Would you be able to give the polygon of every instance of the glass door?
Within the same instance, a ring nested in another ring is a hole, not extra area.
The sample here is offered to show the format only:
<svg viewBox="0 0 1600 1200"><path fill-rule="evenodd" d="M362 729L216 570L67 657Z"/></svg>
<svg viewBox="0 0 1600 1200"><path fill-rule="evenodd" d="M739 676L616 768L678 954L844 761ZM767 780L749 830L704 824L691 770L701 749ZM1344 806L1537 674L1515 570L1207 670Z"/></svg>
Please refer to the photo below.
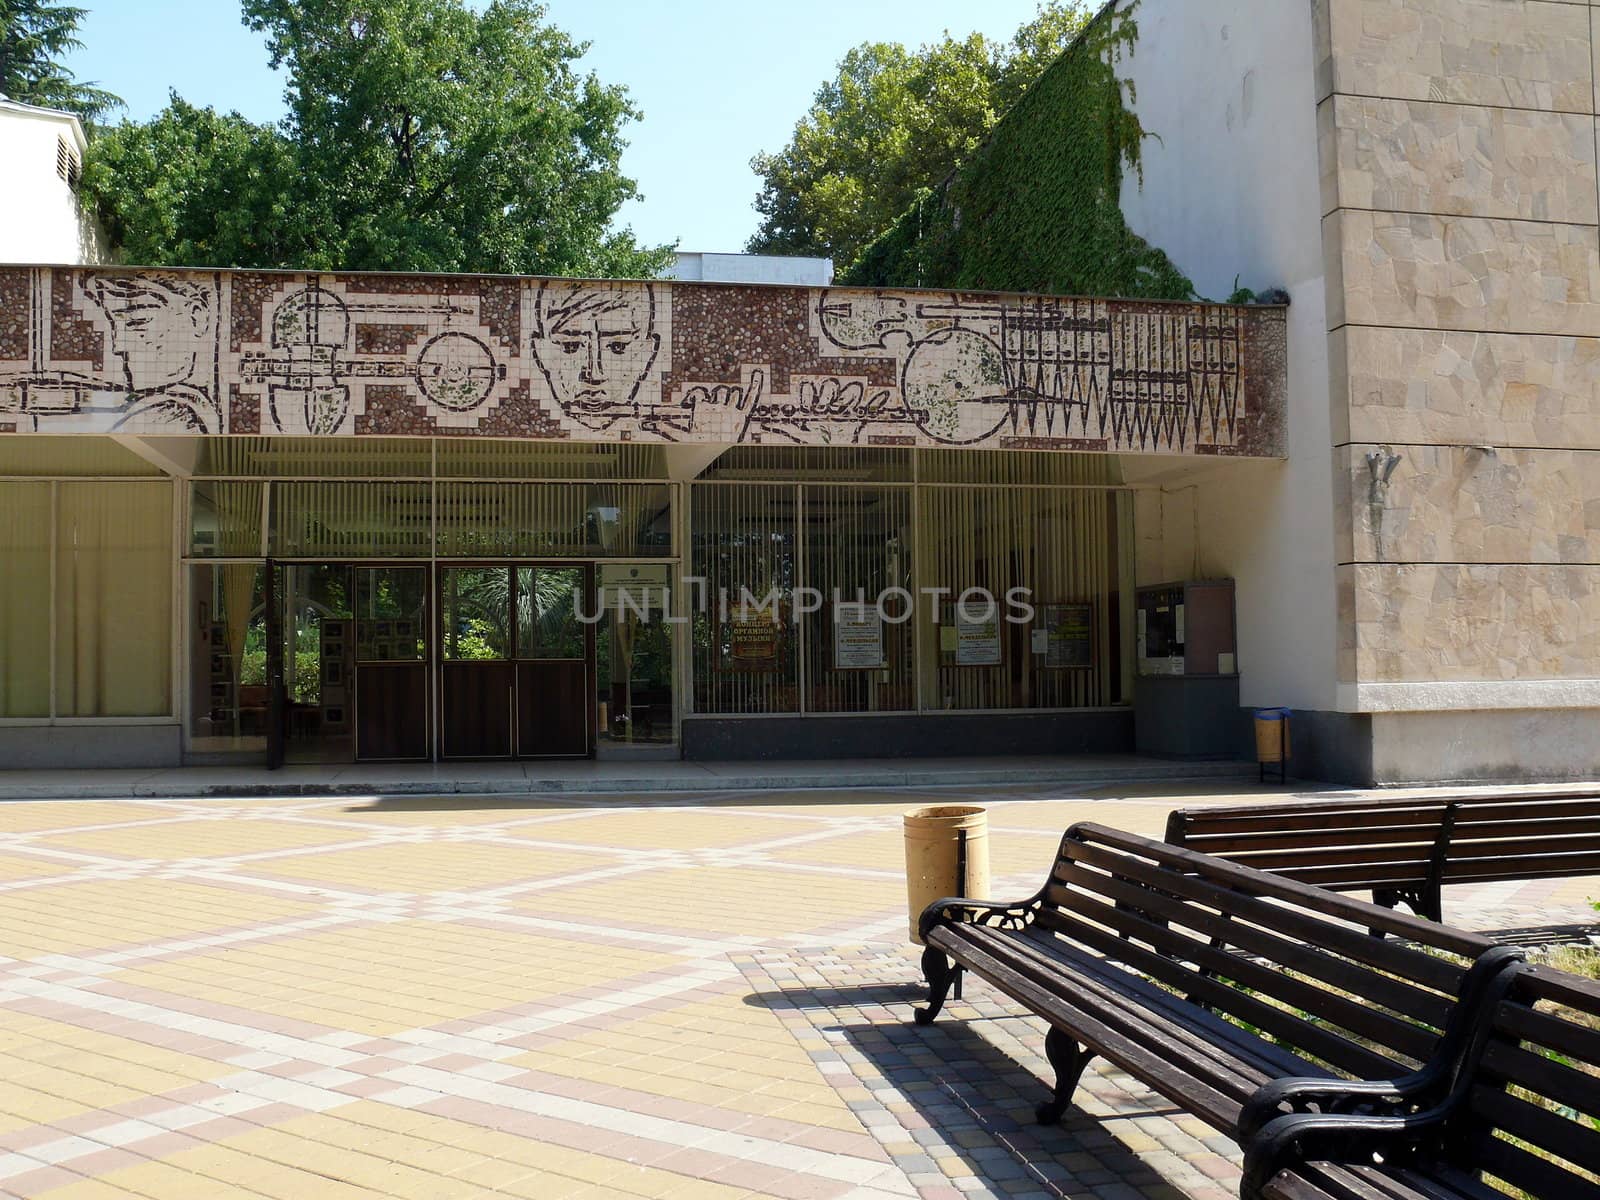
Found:
<svg viewBox="0 0 1600 1200"><path fill-rule="evenodd" d="M353 679L339 696L354 698L354 713L330 712L327 717L354 721L356 757L367 761L425 760L431 757L428 712L428 611L428 570L419 566L355 567L356 590L354 628L342 621L336 630L323 623L325 696L329 687L328 664L335 661L341 638L347 662L352 662Z"/></svg>
<svg viewBox="0 0 1600 1200"><path fill-rule="evenodd" d="M352 570L344 564L285 564L280 568L283 586L281 684L280 695L284 761L299 763L351 762L356 754L350 692L352 660L348 634L353 615Z"/></svg>
<svg viewBox="0 0 1600 1200"><path fill-rule="evenodd" d="M517 711L516 728L516 753L523 758L587 757L592 753L593 739L590 721L594 650L593 625L581 618L591 593L589 566L527 566L516 568L517 655L516 670Z"/></svg>
<svg viewBox="0 0 1600 1200"><path fill-rule="evenodd" d="M652 758L675 742L672 626L668 625L668 568L603 563L599 569L599 620L596 631L597 719L598 748L604 755L622 757L638 751L649 751Z"/></svg>
<svg viewBox="0 0 1600 1200"><path fill-rule="evenodd" d="M510 758L514 756L513 733L516 709L516 670L512 656L513 569L508 566L466 566L443 568L440 573L441 627L440 701L441 705L442 753L445 758Z"/></svg>

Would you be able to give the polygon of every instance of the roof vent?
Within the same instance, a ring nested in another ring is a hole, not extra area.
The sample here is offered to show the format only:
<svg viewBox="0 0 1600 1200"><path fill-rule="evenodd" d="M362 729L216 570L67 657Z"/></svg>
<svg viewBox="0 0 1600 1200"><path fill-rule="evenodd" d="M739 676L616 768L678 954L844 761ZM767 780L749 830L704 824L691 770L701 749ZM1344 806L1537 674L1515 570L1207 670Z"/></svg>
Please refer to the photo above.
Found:
<svg viewBox="0 0 1600 1200"><path fill-rule="evenodd" d="M63 137L58 137L57 158L56 168L58 176L75 192L78 188L81 172L81 164L75 148Z"/></svg>

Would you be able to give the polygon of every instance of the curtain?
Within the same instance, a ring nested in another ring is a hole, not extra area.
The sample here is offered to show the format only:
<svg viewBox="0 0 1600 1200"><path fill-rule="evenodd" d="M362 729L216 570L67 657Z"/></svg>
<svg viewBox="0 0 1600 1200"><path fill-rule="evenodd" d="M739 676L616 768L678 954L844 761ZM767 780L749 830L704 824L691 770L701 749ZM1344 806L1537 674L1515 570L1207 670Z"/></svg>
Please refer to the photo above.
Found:
<svg viewBox="0 0 1600 1200"><path fill-rule="evenodd" d="M173 489L171 483L64 483L58 485L56 686L58 716L89 717L164 716L171 714L172 573L173 569L172 520Z"/></svg>
<svg viewBox="0 0 1600 1200"><path fill-rule="evenodd" d="M5 564L0 573L0 717L44 717L49 715L50 554L49 547L51 484L44 482L0 483L0 562Z"/></svg>
<svg viewBox="0 0 1600 1200"><path fill-rule="evenodd" d="M256 563L228 564L220 568L223 615L226 634L226 648L235 676L234 681L236 685L248 632L258 573L264 569Z"/></svg>

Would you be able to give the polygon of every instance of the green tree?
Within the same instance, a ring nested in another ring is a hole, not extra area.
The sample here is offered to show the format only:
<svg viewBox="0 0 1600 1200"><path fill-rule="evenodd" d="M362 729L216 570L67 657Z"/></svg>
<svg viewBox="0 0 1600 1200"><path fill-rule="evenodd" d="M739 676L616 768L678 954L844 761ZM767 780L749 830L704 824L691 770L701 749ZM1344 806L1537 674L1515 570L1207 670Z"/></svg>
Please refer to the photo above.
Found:
<svg viewBox="0 0 1600 1200"><path fill-rule="evenodd" d="M288 116L275 128L184 104L178 97L151 123L114 128L93 148L84 183L105 225L121 240L124 256L152 264L537 274L654 275L670 258L670 249L639 247L629 230L612 230L614 215L637 189L619 170L623 127L640 116L624 91L574 67L587 48L544 21L544 10L531 0L492 0L479 11L460 0L243 0L243 22L265 36L273 67L286 71Z"/></svg>
<svg viewBox="0 0 1600 1200"><path fill-rule="evenodd" d="M54 3L49 0L0 0L0 93L13 100L73 112L89 125L123 104L119 97L90 83L80 82L59 61L64 54L82 45L76 31L87 11L80 7Z"/></svg>
<svg viewBox="0 0 1600 1200"><path fill-rule="evenodd" d="M236 113L225 115L189 104L173 93L167 107L151 121L110 127L94 140L85 170L83 191L92 201L110 240L125 261L149 265L233 265L268 266L296 264L308 253L308 241L281 183L296 174L294 145L273 126L254 124Z"/></svg>
<svg viewBox="0 0 1600 1200"><path fill-rule="evenodd" d="M982 143L1003 115L1083 27L1088 18L1082 0L1051 0L1006 43L995 43L977 32L958 40L950 36L912 52L899 43L866 43L847 52L834 78L823 85L783 151L757 155L750 164L763 181L755 206L763 219L747 247L757 253L828 255L842 268L854 262L864 247L899 217L925 188L938 184Z"/></svg>

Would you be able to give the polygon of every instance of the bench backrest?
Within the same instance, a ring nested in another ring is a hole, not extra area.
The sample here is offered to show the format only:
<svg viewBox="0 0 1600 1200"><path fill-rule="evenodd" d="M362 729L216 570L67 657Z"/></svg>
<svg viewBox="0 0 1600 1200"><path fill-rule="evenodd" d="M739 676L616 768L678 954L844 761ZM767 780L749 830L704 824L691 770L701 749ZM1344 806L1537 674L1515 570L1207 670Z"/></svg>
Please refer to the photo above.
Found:
<svg viewBox="0 0 1600 1200"><path fill-rule="evenodd" d="M1384 1079L1427 1060L1445 1029L1468 966L1493 945L1489 940L1223 860L1095 824L1079 824L1067 832L1041 899L1040 928L1057 931L1249 1028L1338 1074ZM1372 937L1369 928L1397 935L1395 939Z"/></svg>
<svg viewBox="0 0 1600 1200"><path fill-rule="evenodd" d="M1430 883L1561 877L1600 872L1600 794L1523 793L1511 795L1436 796L1186 809L1171 813L1165 837L1172 843L1334 890L1407 889Z"/></svg>
<svg viewBox="0 0 1600 1200"><path fill-rule="evenodd" d="M1509 1186L1513 1193L1564 1200L1600 1197L1600 984L1545 967L1533 967L1521 972L1508 998L1496 1006L1492 1034L1468 1091L1465 1116L1453 1124L1446 1156L1459 1167L1480 1170Z"/></svg>

